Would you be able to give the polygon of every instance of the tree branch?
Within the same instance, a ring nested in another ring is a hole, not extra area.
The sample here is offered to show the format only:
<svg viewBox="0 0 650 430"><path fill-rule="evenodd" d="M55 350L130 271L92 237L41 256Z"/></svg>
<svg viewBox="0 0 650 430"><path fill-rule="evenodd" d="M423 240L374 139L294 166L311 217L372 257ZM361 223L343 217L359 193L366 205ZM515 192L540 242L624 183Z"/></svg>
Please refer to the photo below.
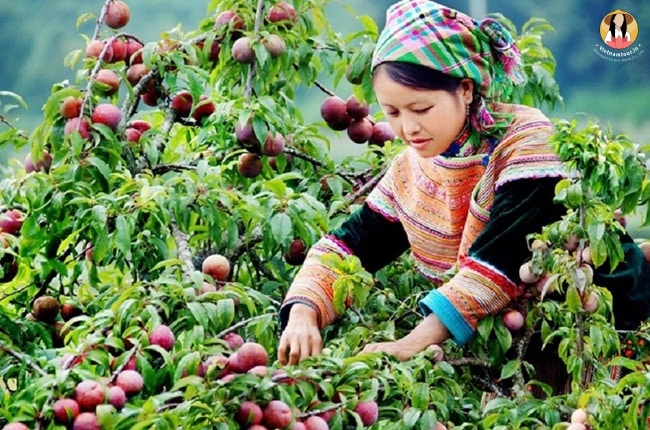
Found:
<svg viewBox="0 0 650 430"><path fill-rule="evenodd" d="M277 312L269 312L271 313L266 313L251 317L247 319L243 320L216 334L216 338L221 338L228 334L236 331L240 328L247 326L249 324L258 320L264 319L270 316L277 316Z"/></svg>
<svg viewBox="0 0 650 430"><path fill-rule="evenodd" d="M196 269L192 261L192 253L190 248L188 235L179 228L175 220L172 220L171 226L172 234L178 250L178 258L185 263L185 267L183 271L184 277L185 279L189 279L192 273L196 271Z"/></svg>
<svg viewBox="0 0 650 430"><path fill-rule="evenodd" d="M31 357L22 354L10 348L4 344L0 342L0 350L10 355L18 360L27 364L37 373L43 378L49 375L33 361Z"/></svg>
<svg viewBox="0 0 650 430"><path fill-rule="evenodd" d="M382 170L369 181L361 187L354 194L346 196L346 200L350 203L354 202L358 198L369 193L379 182L386 173L389 167L385 166Z"/></svg>
<svg viewBox="0 0 650 430"><path fill-rule="evenodd" d="M171 171L180 172L192 170L196 170L196 167L192 165L182 164L167 164L165 165L159 165L155 166L151 169L154 174L163 174Z"/></svg>

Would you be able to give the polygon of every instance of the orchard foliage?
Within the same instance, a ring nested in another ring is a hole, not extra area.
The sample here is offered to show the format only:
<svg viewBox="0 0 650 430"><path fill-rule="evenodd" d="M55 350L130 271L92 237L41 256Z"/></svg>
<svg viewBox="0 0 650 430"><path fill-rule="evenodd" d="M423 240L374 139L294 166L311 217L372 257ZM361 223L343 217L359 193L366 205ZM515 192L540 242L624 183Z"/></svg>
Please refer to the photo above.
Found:
<svg viewBox="0 0 650 430"><path fill-rule="evenodd" d="M596 428L643 423L648 413L647 368L637 359L646 353L644 334L630 333L624 346L610 326L610 297L590 280L582 252L589 246L592 265L621 261L615 210L623 217L648 200L650 194L640 152L625 136L613 136L593 124L579 131L575 122L558 122L557 149L573 174L557 188L557 198L570 209L569 216L531 239L530 292L506 319L500 315L485 319L468 347L434 347L403 363L382 354L358 354L367 342L400 337L418 322L417 300L431 288L406 257L372 276L355 259L327 261L342 277L335 287L335 305L346 312L340 321L324 330L324 354L284 368L276 362L279 305L309 246L357 207L402 146L386 128L373 99L368 65L379 27L366 15L357 16L361 30L344 36L334 31L324 14L326 0L213 2L198 28L185 32L178 27L162 33L161 40L145 41L127 30L130 13L126 2L109 0L79 17L79 23L96 19L96 29L64 62L76 71L75 81L54 83L39 126L27 134L6 119L21 96L2 91L2 144L30 148L24 163L12 161L0 183L1 286L0 304L0 425L21 422L28 428L216 428L367 428L388 429L501 428L565 428L575 408L581 408L575 419ZM529 81L512 100L538 106L561 101L553 76L555 61L540 39L550 25L533 18L517 36ZM540 330L545 339L561 338L561 355L575 381L569 394L536 399L525 389L535 382L522 355L531 332ZM323 121L307 122L297 103L301 90L320 89L324 100L344 101L342 112L323 111ZM352 145L368 143L364 154L334 162L329 149L334 129ZM618 384L607 377L605 367L612 358L629 372ZM481 405L484 389L501 395ZM546 274L553 280L538 289L532 284ZM596 362L594 377L587 382L584 369ZM547 298L551 285L564 295ZM593 292L598 302L584 305ZM575 236L577 247L563 246Z"/></svg>

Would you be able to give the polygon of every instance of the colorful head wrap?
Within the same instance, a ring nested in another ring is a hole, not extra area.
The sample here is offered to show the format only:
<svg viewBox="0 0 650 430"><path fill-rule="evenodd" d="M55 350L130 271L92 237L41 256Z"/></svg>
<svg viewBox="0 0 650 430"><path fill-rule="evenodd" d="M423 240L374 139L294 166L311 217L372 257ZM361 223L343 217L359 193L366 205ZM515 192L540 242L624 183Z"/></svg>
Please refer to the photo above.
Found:
<svg viewBox="0 0 650 430"><path fill-rule="evenodd" d="M460 12L430 0L402 0L389 7L386 14L386 24L379 37L372 57L372 69L384 62L406 62L426 66L456 78L470 78L475 82L476 90L481 96L480 105L471 119L475 130L486 131L494 125L494 119L484 103L484 98L496 101L504 101L511 95L513 85L523 82L523 76L518 69L520 58L519 52L511 35L502 24L491 18L486 18L479 22Z"/></svg>

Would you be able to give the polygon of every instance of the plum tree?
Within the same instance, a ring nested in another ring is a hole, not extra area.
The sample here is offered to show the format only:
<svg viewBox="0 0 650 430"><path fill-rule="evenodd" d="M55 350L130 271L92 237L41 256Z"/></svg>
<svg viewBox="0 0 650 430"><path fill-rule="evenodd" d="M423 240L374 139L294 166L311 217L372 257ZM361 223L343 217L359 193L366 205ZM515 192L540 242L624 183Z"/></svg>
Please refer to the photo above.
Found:
<svg viewBox="0 0 650 430"><path fill-rule="evenodd" d="M244 373L256 366L264 366L268 364L269 360L268 354L265 348L257 342L244 342L229 359L228 365L231 370L238 373Z"/></svg>
<svg viewBox="0 0 650 430"><path fill-rule="evenodd" d="M239 38L233 43L231 52L232 56L237 62L245 64L252 64L255 60L255 53L252 46L253 40L247 36Z"/></svg>
<svg viewBox="0 0 650 430"><path fill-rule="evenodd" d="M291 25L296 22L297 16L296 11L292 5L286 2L282 1L275 4L269 9L268 14L268 20L273 23L284 22L285 25Z"/></svg>
<svg viewBox="0 0 650 430"><path fill-rule="evenodd" d="M193 103L193 97L191 93L186 90L182 90L173 96L172 100L170 105L171 109L175 111L180 118L185 118L189 116L192 109Z"/></svg>
<svg viewBox="0 0 650 430"><path fill-rule="evenodd" d="M354 411L358 414L361 421L365 426L369 426L373 425L377 421L379 412L378 404L374 401L368 401L360 402L354 407Z"/></svg>
<svg viewBox="0 0 650 430"><path fill-rule="evenodd" d="M105 125L114 130L116 130L121 121L122 117L120 109L114 105L110 103L101 103L94 108L91 119L94 124L101 124Z"/></svg>
<svg viewBox="0 0 650 430"><path fill-rule="evenodd" d="M108 403L113 406L119 411L124 407L127 401L127 396L125 391L120 385L115 385L108 388Z"/></svg>
<svg viewBox="0 0 650 430"><path fill-rule="evenodd" d="M111 69L104 68L98 71L96 75L93 78L97 91L105 96L109 97L117 93L119 89L120 84L120 80L116 72Z"/></svg>
<svg viewBox="0 0 650 430"><path fill-rule="evenodd" d="M647 407L634 417L626 411L640 407L628 394L645 390L644 362L630 363L625 389L604 379L605 372L586 372L587 364L616 357L617 348L630 361L643 356L647 336L634 331L622 349L609 321L612 297L593 282L595 268L622 255L616 244L622 220L648 201L646 173L631 142L595 128L581 130L558 121L551 141L574 171L557 185L557 200L569 208L566 218L527 238L531 255L517 257L531 265L518 288L521 295L507 305L530 330L515 329L499 314L482 319L468 344L437 344L403 362L383 354L359 354L367 343L403 337L419 320L416 298L431 290L406 254L372 275L353 254L340 259L326 252L321 259L338 278L332 288L333 314L339 320L322 331L323 352L292 366L280 366L277 356L282 324L281 302L310 248L360 206L404 146L376 106L369 64L379 28L370 16L358 15L359 30L346 35L332 29L325 14L336 5L325 0L310 1L212 2L196 29L175 28L150 41L120 29L128 23L121 1L105 0L97 11L85 6L79 22L96 26L64 61L76 71L72 80L54 84L42 111L42 122L29 132L2 120L2 148L29 149L23 164L10 161L0 180L0 392L0 427L19 420L29 428L69 427L165 428L176 422L192 428L222 427L260 429L289 428L351 428L364 423L381 429L468 427L484 428L563 427L563 416L580 405L600 405L588 420L605 428L639 428ZM535 20L514 34L521 45L528 81L511 93L512 101L539 106L559 98L549 71L556 70L552 57L540 41L549 24ZM571 392L534 402L525 387L536 385L525 356L529 330L563 342L560 355L572 376ZM340 157L331 152L333 138L354 142L355 155ZM62 304L58 314L31 307L45 295ZM322 91L320 110L302 101L305 90ZM60 416L63 399L78 403L80 411ZM482 409L483 390L496 392L497 401ZM593 291L600 301L592 313L582 306ZM238 411L249 402L258 406L252 414ZM587 150L598 156L582 156L588 141L598 143ZM3 90L0 101L14 96Z"/></svg>

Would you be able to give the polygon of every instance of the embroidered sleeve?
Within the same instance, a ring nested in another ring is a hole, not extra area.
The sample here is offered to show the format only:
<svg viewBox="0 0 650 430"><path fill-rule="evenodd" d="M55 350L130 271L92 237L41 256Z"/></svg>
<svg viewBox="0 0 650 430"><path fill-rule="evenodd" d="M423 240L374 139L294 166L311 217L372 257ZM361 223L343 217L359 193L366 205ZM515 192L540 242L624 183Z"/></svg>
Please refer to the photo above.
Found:
<svg viewBox="0 0 650 430"><path fill-rule="evenodd" d="M520 265L530 257L525 237L530 233L541 231L542 227L559 219L565 211L563 206L553 204L554 188L558 178L545 178L536 180L520 180L504 185L497 191L488 224L470 247L468 258L460 262L458 273L448 282L425 297L420 304L424 314L435 313L450 331L454 340L460 344L467 342L473 335L479 320L489 315L496 314L508 306L509 302L518 295L520 281L518 275Z"/></svg>
<svg viewBox="0 0 650 430"><path fill-rule="evenodd" d="M394 171L396 164L404 154L400 154L394 161L389 169L376 186L367 197L366 202L373 210L381 214L387 219L394 222L398 221L393 184L394 178Z"/></svg>
<svg viewBox="0 0 650 430"><path fill-rule="evenodd" d="M370 272L375 272L400 256L408 247L408 240L400 222L391 222L365 204L350 216L341 226L319 240L310 250L303 265L298 272L287 294L280 311L280 321L283 328L286 324L290 307L296 303L306 304L314 308L317 312L320 328L326 327L338 317L334 311L332 286L337 276L333 271L321 262L321 257L327 253L335 253L341 256L354 255L359 258L363 267Z"/></svg>
<svg viewBox="0 0 650 430"><path fill-rule="evenodd" d="M495 186L498 188L505 184L518 180L555 177L566 177L566 171L561 161L549 143L549 139L554 132L553 124L537 109L521 107L517 112L517 119L505 135L495 151L494 157L500 161L496 162L499 173Z"/></svg>
<svg viewBox="0 0 650 430"><path fill-rule="evenodd" d="M351 255L351 250L342 242L332 235L326 235L313 245L308 252L305 261L291 284L280 310L281 328L285 327L288 320L290 307L294 304L299 303L310 306L317 311L319 327L323 328L333 322L337 316L334 311L332 286L336 279L336 273L320 261L322 256L328 253L335 253L341 256Z"/></svg>
<svg viewBox="0 0 650 430"><path fill-rule="evenodd" d="M473 336L479 320L488 315L495 314L506 307L510 301L518 295L518 286L495 268L484 262L468 257L461 263L458 273L448 282L438 289L431 291L420 303L421 309L425 315L434 313L448 329L454 341L459 344L464 344Z"/></svg>

